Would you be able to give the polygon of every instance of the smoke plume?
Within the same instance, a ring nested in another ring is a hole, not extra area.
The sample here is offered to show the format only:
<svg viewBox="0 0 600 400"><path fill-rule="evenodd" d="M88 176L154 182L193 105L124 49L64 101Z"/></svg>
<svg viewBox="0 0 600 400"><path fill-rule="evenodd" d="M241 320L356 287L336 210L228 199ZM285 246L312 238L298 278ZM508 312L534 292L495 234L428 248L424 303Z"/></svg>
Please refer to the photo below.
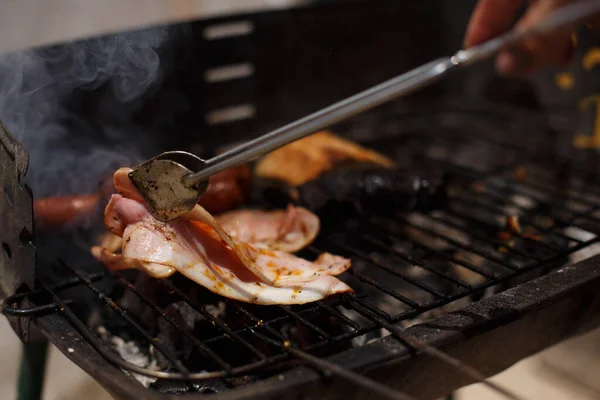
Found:
<svg viewBox="0 0 600 400"><path fill-rule="evenodd" d="M100 180L120 166L132 165L142 160L147 140L143 140L145 134L131 122L140 99L154 87L161 77L160 47L168 37L167 28L162 27L66 43L54 46L0 54L0 118L15 137L23 143L30 156L29 171L25 181L33 188L35 197L97 192ZM101 93L92 104L81 105L91 91Z"/></svg>

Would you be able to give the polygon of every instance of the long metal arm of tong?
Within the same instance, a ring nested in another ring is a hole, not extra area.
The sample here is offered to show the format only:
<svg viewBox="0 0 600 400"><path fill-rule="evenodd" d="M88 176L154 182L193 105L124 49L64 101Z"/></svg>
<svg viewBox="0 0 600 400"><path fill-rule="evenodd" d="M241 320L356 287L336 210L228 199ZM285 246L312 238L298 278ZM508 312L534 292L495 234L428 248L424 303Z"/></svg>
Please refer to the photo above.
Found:
<svg viewBox="0 0 600 400"><path fill-rule="evenodd" d="M452 56L438 59L332 105L267 134L245 143L209 160L203 160L192 154L180 151L164 153L135 167L129 176L155 217L164 221L178 217L191 210L208 186L207 180L213 174L249 161L285 145L338 122L388 101L413 92L438 80L454 69L491 57L500 50L513 45L528 36L542 34L564 26L577 23L600 12L600 0L580 0L556 11L538 24L524 31L513 30L497 38L466 50L461 50Z"/></svg>
<svg viewBox="0 0 600 400"><path fill-rule="evenodd" d="M184 178L184 184L192 185L208 178L213 174L249 161L319 130L391 100L411 93L438 80L454 68L472 63L490 57L500 50L521 40L526 36L544 33L556 28L582 20L600 11L600 0L582 0L560 9L537 25L526 31L511 31L504 35L475 47L457 52L454 56L435 60L399 76L373 87L257 138L249 141L207 161L205 168Z"/></svg>

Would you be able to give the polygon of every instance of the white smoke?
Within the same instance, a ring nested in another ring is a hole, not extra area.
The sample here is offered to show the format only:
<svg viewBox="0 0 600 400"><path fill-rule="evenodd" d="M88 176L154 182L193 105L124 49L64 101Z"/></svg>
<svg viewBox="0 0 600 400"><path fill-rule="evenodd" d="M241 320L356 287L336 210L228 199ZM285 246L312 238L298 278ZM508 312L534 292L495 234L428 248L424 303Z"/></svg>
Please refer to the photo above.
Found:
<svg viewBox="0 0 600 400"><path fill-rule="evenodd" d="M99 180L120 166L135 164L142 160L140 133L127 124L135 107L135 101L145 94L161 77L160 47L167 39L167 28L162 27L73 42L44 48L8 53L0 55L0 118L15 137L22 142L31 156L27 180L37 197L61 194L91 193L97 190ZM91 120L78 113L78 93L102 88L109 88L109 97L122 107L106 106L101 103L91 106L98 108L95 119ZM112 114L116 115L121 124L115 124ZM105 118L98 118L97 113L104 114Z"/></svg>

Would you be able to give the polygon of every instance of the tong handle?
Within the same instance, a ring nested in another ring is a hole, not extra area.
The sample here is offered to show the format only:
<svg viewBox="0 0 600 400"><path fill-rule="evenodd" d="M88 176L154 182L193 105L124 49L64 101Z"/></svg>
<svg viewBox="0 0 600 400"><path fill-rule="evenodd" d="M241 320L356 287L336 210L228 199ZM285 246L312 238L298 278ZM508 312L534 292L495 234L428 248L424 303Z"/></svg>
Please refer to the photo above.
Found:
<svg viewBox="0 0 600 400"><path fill-rule="evenodd" d="M459 65L469 65L473 63L490 57L503 49L514 45L526 38L531 36L544 34L561 27L579 22L600 12L600 0L581 0L565 6L564 6L555 11L543 20L524 30L520 30L514 29L502 35L471 48L458 51L454 57Z"/></svg>
<svg viewBox="0 0 600 400"><path fill-rule="evenodd" d="M285 145L329 126L335 123L377 106L394 98L408 94L441 78L449 68L454 65L450 58L440 58L399 76L391 79L289 124L234 148L227 152L206 161L206 167L200 171L187 175L183 183L190 186L208 178L215 173L252 160Z"/></svg>

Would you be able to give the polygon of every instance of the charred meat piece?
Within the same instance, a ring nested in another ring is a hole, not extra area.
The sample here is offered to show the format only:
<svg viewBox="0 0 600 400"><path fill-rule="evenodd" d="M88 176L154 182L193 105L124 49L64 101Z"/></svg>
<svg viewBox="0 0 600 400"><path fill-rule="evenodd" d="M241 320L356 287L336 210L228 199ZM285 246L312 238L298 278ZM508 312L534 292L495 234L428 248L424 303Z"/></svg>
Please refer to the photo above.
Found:
<svg viewBox="0 0 600 400"><path fill-rule="evenodd" d="M351 292L353 290L335 277L350 268L350 260L324 252L313 263L283 251L273 250L264 244L243 242L231 238L220 225L205 209L197 204L193 210L177 219L167 222L158 221L152 217L128 176L130 169L121 167L115 174L115 186L120 194L113 195L105 211L105 225L110 232L122 238L122 253L118 253L101 246L92 247L93 256L111 269L139 269L156 278L166 278L178 272L213 292L229 298L256 304L300 304L315 301L337 293Z"/></svg>
<svg viewBox="0 0 600 400"><path fill-rule="evenodd" d="M346 212L351 213L357 211L375 216L380 215L389 215L399 212L406 212L419 211L426 212L444 207L448 200L448 184L449 178L444 174L433 172L426 172L421 174L393 169L382 168L378 166L358 164L351 166L344 166L328 173L315 180L306 183L296 188L290 188L286 190L291 198L298 204L320 215L338 215Z"/></svg>
<svg viewBox="0 0 600 400"><path fill-rule="evenodd" d="M268 154L257 163L255 170L256 176L265 179L282 181L293 187L303 184L318 177L339 165L350 162L371 163L387 169L394 166L394 162L386 157L352 142L336 136L328 132L319 132L305 138L298 140Z"/></svg>
<svg viewBox="0 0 600 400"><path fill-rule="evenodd" d="M97 194L93 195L61 196L38 199L34 203L34 214L38 231L49 230L77 225L84 219L92 217L102 202L102 195ZM209 186L206 192L198 203L211 213L221 213L236 208L245 202L249 196L251 188L251 170L246 164L223 171L211 176ZM107 191L107 187L102 189L103 193Z"/></svg>

